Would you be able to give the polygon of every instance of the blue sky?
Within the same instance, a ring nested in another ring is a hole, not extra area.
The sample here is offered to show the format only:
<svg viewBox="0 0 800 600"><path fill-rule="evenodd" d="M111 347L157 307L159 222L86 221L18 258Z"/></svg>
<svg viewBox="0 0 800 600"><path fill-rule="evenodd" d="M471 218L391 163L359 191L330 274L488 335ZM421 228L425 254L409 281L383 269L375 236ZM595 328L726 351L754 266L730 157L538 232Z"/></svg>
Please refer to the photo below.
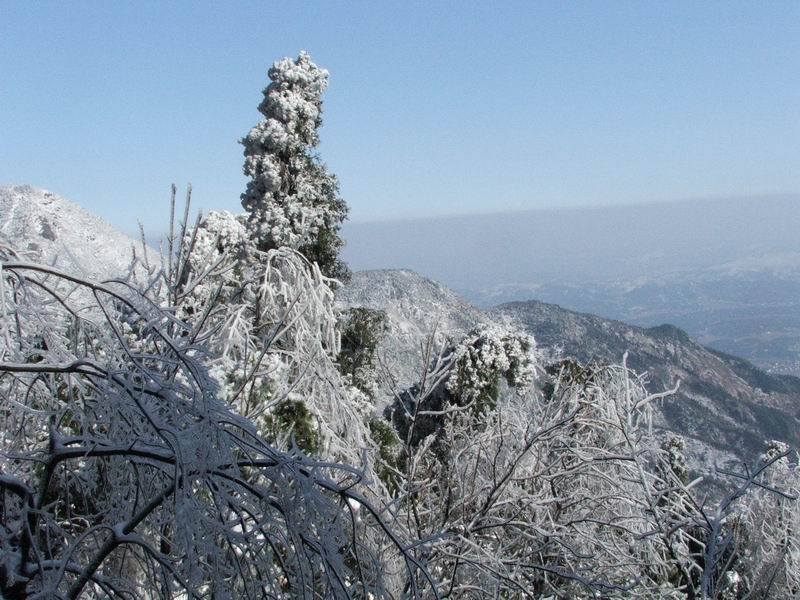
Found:
<svg viewBox="0 0 800 600"><path fill-rule="evenodd" d="M627 203L800 191L800 2L397 2L0 2L0 184L31 183L64 195L130 232L140 218L149 230L164 228L169 184L192 182L199 207L237 211L244 184L241 148L237 142L259 118L256 108L272 61L305 49L331 73L320 152L339 179L354 221L565 206Z"/></svg>

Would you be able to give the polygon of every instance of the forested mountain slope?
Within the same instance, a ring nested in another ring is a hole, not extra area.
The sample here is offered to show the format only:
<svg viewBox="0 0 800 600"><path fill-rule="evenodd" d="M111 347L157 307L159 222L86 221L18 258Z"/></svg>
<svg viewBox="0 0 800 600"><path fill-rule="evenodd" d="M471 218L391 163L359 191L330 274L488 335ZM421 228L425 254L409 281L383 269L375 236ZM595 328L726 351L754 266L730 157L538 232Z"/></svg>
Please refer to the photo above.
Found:
<svg viewBox="0 0 800 600"><path fill-rule="evenodd" d="M647 372L652 392L670 388L680 379L680 389L673 399L664 402L659 410L661 426L683 434L715 449L735 454L744 460L757 455L767 439L778 439L797 446L800 441L800 378L768 374L746 361L711 350L691 340L685 332L671 325L642 328L592 315L573 312L552 304L530 301L502 305L489 312L497 318L505 319L535 336L540 345L561 349L562 354L584 362L617 362L628 351L628 365L639 372Z"/></svg>

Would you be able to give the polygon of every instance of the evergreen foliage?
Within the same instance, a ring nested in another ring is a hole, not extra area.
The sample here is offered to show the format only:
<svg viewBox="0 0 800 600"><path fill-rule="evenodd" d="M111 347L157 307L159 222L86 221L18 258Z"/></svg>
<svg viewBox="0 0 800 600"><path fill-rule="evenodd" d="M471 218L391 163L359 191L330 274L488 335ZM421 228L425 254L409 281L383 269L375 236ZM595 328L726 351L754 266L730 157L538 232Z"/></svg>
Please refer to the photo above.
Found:
<svg viewBox="0 0 800 600"><path fill-rule="evenodd" d="M441 432L449 413L466 408L476 417L494 411L503 383L522 392L530 388L535 380L535 342L530 336L486 327L473 330L459 342L451 345L443 351L444 372L440 374L434 386L423 391L424 386L417 384L399 394L385 412L385 416L393 423L402 439L408 439L411 444L417 445L426 437ZM431 371L437 371L436 365L430 364Z"/></svg>
<svg viewBox="0 0 800 600"><path fill-rule="evenodd" d="M318 263L325 276L346 280L350 271L338 256L343 243L338 230L347 215L347 205L339 195L338 181L322 162L316 152L319 141L318 130L322 124L322 96L328 85L328 72L314 64L304 51L294 60L287 58L276 62L268 73L271 82L265 90L259 110L264 117L242 141L245 157L244 172L249 178L246 190L242 196L242 205L248 213L249 225L259 250L265 251L282 247L289 247L299 251L311 261Z"/></svg>
<svg viewBox="0 0 800 600"><path fill-rule="evenodd" d="M341 349L337 359L341 373L350 378L351 384L369 396L374 395L376 353L378 345L386 333L388 326L386 314L382 311L361 307L357 307L346 311L340 318L339 323L341 330Z"/></svg>
<svg viewBox="0 0 800 600"><path fill-rule="evenodd" d="M292 442L307 455L314 456L319 453L319 436L311 413L303 402L295 400L286 400L274 408L266 417L268 435L268 439L279 440L284 436L289 435Z"/></svg>

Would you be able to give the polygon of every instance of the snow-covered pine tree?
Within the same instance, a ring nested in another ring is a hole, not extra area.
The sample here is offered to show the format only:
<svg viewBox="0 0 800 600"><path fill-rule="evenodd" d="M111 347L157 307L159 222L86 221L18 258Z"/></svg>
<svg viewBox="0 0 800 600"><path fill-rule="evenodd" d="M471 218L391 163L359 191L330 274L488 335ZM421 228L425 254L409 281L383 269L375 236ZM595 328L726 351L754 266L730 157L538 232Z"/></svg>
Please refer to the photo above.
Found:
<svg viewBox="0 0 800 600"><path fill-rule="evenodd" d="M337 230L347 214L347 206L338 193L338 182L317 157L323 93L327 86L328 72L316 66L304 51L296 60L285 58L274 63L268 74L271 80L259 109L264 118L243 140L245 159L244 172L251 177L241 201L246 211L243 215L213 212L185 231L179 243L184 264L178 314L189 323L210 320L219 325L209 342L214 351L212 374L220 385L220 397L233 404L241 414L255 419L265 436L268 430L276 437L294 436L304 451L330 459L336 456L356 465L369 435L364 417L373 410L363 391L343 380L335 362L339 349L339 332L333 292L337 283L349 278L349 271L337 254L343 243ZM289 324L279 338L265 343L270 331L284 322ZM214 314L205 315L203 309L216 294L220 296Z"/></svg>
<svg viewBox="0 0 800 600"><path fill-rule="evenodd" d="M261 251L283 247L289 247L299 251L310 260L318 264L324 275L347 280L350 271L337 255L344 242L339 234L339 227L347 215L347 205L339 195L338 180L321 161L316 151L319 141L318 130L322 123L322 95L327 88L328 72L314 64L307 52L301 52L296 60L285 58L274 63L268 74L271 82L264 91L264 99L258 107L264 117L241 142L244 146L244 173L250 178L241 203L249 215L249 223Z"/></svg>

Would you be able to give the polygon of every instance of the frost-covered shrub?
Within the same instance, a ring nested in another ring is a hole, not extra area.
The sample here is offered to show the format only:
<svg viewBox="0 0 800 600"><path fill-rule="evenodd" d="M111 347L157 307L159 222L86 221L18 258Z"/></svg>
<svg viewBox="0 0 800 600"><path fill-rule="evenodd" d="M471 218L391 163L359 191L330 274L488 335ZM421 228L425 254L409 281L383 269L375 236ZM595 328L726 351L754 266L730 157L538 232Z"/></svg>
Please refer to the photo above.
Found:
<svg viewBox="0 0 800 600"><path fill-rule="evenodd" d="M245 274L245 257L252 253L254 246L246 226L246 219L244 215L235 215L226 211L218 212L212 211L194 228L190 229L182 241L185 263L182 270L183 288L181 301L179 305L180 314L186 321L202 314L204 308L212 303L212 295L217 292L217 287L228 292L223 294L223 299L230 300L243 285Z"/></svg>
<svg viewBox="0 0 800 600"><path fill-rule="evenodd" d="M591 366L585 366L573 359L564 359L545 366L544 371L547 376L542 386L543 397L547 400L552 399L557 386L562 387L566 384L588 385L592 380L595 374L595 368Z"/></svg>
<svg viewBox="0 0 800 600"><path fill-rule="evenodd" d="M342 279L348 276L349 271L337 254L344 243L339 234L339 226L347 216L347 206L340 197L336 178L319 159L315 150L319 142L318 130L322 123L322 95L327 87L328 72L314 64L307 53L303 52L294 60L287 58L276 62L269 71L270 84L264 91L264 99L258 108L264 118L242 141L245 157L244 172L250 179L241 202L247 212L251 231L260 250L288 247L298 250L312 262L317 262L325 275Z"/></svg>
<svg viewBox="0 0 800 600"><path fill-rule="evenodd" d="M453 350L453 369L446 385L453 396L462 398L467 402L474 402L480 410L487 405L493 406L497 399L500 385L503 380L509 385L521 391L527 390L535 380L535 360L534 356L535 344L533 338L525 334L508 332L494 327L482 327L470 332Z"/></svg>
<svg viewBox="0 0 800 600"><path fill-rule="evenodd" d="M739 514L742 536L737 548L738 560L731 570L735 572L737 589L741 591L739 598L749 593L751 597L778 599L800 599L800 504L797 499L800 495L800 471L797 460L797 454L781 441L769 441L760 460L760 465L771 463L770 468L757 480L760 486L750 492L743 500Z"/></svg>
<svg viewBox="0 0 800 600"><path fill-rule="evenodd" d="M369 419L369 427L371 436L377 447L376 465L375 472L390 493L396 493L398 489L398 478L400 471L403 467L405 457L400 439L391 423L376 416Z"/></svg>
<svg viewBox="0 0 800 600"><path fill-rule="evenodd" d="M749 597L794 598L798 594L795 540L797 506L792 489L796 470L787 463L768 472L777 479L763 477L785 449L777 446L762 459L760 470L732 475L733 490L715 506L696 490L697 480L690 482L681 439L672 435L662 441L652 431L652 405L672 392L648 394L645 379L622 364L583 366L569 359L547 368L550 378L542 393L510 394L478 413L453 401L447 386L457 362L443 360L454 355L451 347L429 363L424 380L401 396L391 414L401 442L400 460L393 471L398 519L420 538L431 540L425 548L430 569L441 582L439 591L444 595L484 598L508 597L666 599L705 598L721 600ZM470 356L470 365L505 364L502 359L474 360L476 353L461 352L459 357Z"/></svg>
<svg viewBox="0 0 800 600"><path fill-rule="evenodd" d="M218 387L218 397L257 425L259 434L286 451L295 443L302 450L329 461L343 461L361 468L372 478L375 443L367 425L374 409L371 397L338 370L336 361L341 351L339 314L334 305L333 280L323 275L318 265L295 250L283 247L262 252L253 241L247 217L213 212L177 237L178 252L170 272L175 283L162 297L174 303L182 336L200 341L195 352Z"/></svg>
<svg viewBox="0 0 800 600"><path fill-rule="evenodd" d="M667 464L671 472L684 484L688 483L689 471L685 453L685 440L681 436L674 434L668 434L661 447L666 455Z"/></svg>
<svg viewBox="0 0 800 600"><path fill-rule="evenodd" d="M681 598L664 573L670 568L663 541L657 534L662 519L654 494L656 475L648 467L662 456L647 435L651 398L638 378L623 367L597 368L591 381L575 381L572 377L558 378L548 401L530 389L527 394L510 394L481 414L468 410L450 411L440 424L439 434L416 441L405 437L405 459L400 486L401 510L420 538L433 540L428 547L429 569L442 580L440 593L457 597L560 597ZM415 428L429 406L409 417L408 428Z"/></svg>
<svg viewBox="0 0 800 600"><path fill-rule="evenodd" d="M0 594L5 598L127 598L144 600L182 598L361 598L386 596L385 584L398 576L397 567L417 568L414 558L358 489L363 473L355 468L326 462L322 465L299 454L282 452L264 441L254 426L217 397L217 386L206 368L213 323L206 320L186 325L161 300L177 294L161 294L155 283L142 292L123 282L97 284L42 266L16 262L0 253Z"/></svg>
<svg viewBox="0 0 800 600"><path fill-rule="evenodd" d="M442 354L425 371L433 375L431 384L417 384L398 394L395 400L385 411L385 415L393 424L401 438L416 446L426 437L440 432L449 415L464 411L477 415L486 414L494 409L503 382L520 393L528 391L534 382L536 365L535 343L532 337L523 334L510 332L494 327L482 327L471 332L460 341L442 350Z"/></svg>
<svg viewBox="0 0 800 600"><path fill-rule="evenodd" d="M239 227L241 221L232 216L202 222L196 233L191 229L185 237L186 275L179 298L179 311L190 328L202 327L208 331L206 341L209 351L206 364L219 386L219 396L236 408L239 413L256 421L261 433L276 442L286 437L280 433L295 432L301 447L331 460L342 460L365 467L360 449L371 445L367 420L373 409L370 398L346 380L337 368L336 359L341 350L338 314L335 308L332 281L323 275L318 266L290 248L280 248L263 252L252 246ZM220 227L227 235L217 233Z"/></svg>

